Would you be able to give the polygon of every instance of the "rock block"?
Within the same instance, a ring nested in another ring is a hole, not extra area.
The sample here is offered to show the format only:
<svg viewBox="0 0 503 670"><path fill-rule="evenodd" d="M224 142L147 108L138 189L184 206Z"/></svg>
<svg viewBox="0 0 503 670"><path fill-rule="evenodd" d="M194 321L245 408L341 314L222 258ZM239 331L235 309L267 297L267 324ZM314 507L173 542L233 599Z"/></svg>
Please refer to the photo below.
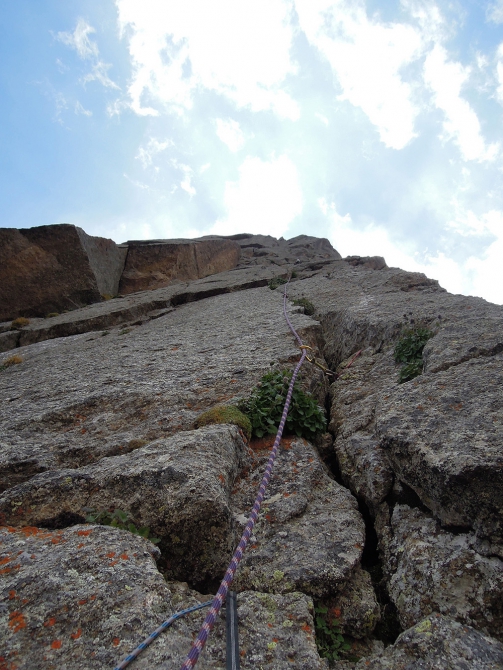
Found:
<svg viewBox="0 0 503 670"><path fill-rule="evenodd" d="M124 257L124 251L119 250L113 241L89 236L77 227L67 224L58 224L27 229L0 229L0 319L12 319L18 316L45 316L49 313L67 310L101 300L101 295L107 293L116 294Z"/></svg>
<svg viewBox="0 0 503 670"><path fill-rule="evenodd" d="M403 505L396 505L391 520L391 538L385 550L389 582L388 590L397 609L402 626L406 630L434 611L471 626L503 641L503 562L496 557L483 557L473 549L474 538L468 534L462 533L454 534L442 529L439 523L419 510Z"/></svg>
<svg viewBox="0 0 503 670"><path fill-rule="evenodd" d="M73 470L65 469L38 474L26 482L10 489L0 498L0 513L3 524L60 527L69 513L80 516L83 521L89 508L99 511L113 509L130 512L139 527L149 526L153 535L161 538L161 547L167 566L166 572L171 578L188 579L193 583L220 576L233 550L235 538L229 495L236 475L243 464L245 447L236 426L207 426L196 431L181 432L169 438L159 440L123 456L105 458L92 465Z"/></svg>
<svg viewBox="0 0 503 670"><path fill-rule="evenodd" d="M360 661L355 665L355 670L496 670L503 667L503 645L497 641L480 633L474 629L439 615L432 615L400 635L394 645L389 646L381 655Z"/></svg>
<svg viewBox="0 0 503 670"><path fill-rule="evenodd" d="M164 287L176 280L194 280L236 268L240 254L240 247L235 241L222 239L189 240L171 240L130 241L126 243L128 251L125 265L119 288L120 294L128 294L139 291Z"/></svg>
<svg viewBox="0 0 503 670"><path fill-rule="evenodd" d="M357 508L356 501L349 492L330 478L312 445L300 438L283 439L254 533L236 576L236 587L278 593L301 591L317 598L326 597L344 589L360 559L364 541L364 525ZM269 449L264 449L258 456L252 472L239 483L233 499L233 507L238 518L251 508L260 482Z"/></svg>

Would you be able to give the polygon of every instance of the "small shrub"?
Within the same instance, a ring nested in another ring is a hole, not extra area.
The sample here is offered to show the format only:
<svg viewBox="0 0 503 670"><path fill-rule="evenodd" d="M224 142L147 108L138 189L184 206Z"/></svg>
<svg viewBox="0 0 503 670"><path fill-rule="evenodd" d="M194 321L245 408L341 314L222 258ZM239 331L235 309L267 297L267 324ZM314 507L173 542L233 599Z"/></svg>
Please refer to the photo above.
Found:
<svg viewBox="0 0 503 670"><path fill-rule="evenodd" d="M124 335L130 333L132 329L130 328L123 328L119 333L119 335Z"/></svg>
<svg viewBox="0 0 503 670"><path fill-rule="evenodd" d="M329 613L328 607L320 605L315 607L315 623L316 643L319 654L322 658L326 658L329 662L333 662L339 659L339 653L342 651L347 651L352 648L345 640L340 631L339 621Z"/></svg>
<svg viewBox="0 0 503 670"><path fill-rule="evenodd" d="M271 290L275 290L277 288L281 285L287 284L287 280L281 277L276 277L270 280L269 279L268 285Z"/></svg>
<svg viewBox="0 0 503 670"><path fill-rule="evenodd" d="M300 298L298 299L294 299L293 301L293 305L297 306L301 306L304 308L304 312L305 314L310 316L314 315L315 311L315 308L313 304L306 298Z"/></svg>
<svg viewBox="0 0 503 670"><path fill-rule="evenodd" d="M114 296L110 294L104 293L106 294L102 294L102 296L101 296L104 301L107 301L113 299Z"/></svg>
<svg viewBox="0 0 503 670"><path fill-rule="evenodd" d="M399 373L399 382L402 383L413 379L421 374L423 365L422 356L424 348L427 342L434 334L428 329L421 327L412 329L408 329L403 332L402 336L397 343L394 350L394 356L396 363L404 363Z"/></svg>
<svg viewBox="0 0 503 670"><path fill-rule="evenodd" d="M145 538L155 544L161 542L160 538L149 538L150 528L146 526L137 529L129 512L125 512L121 510L116 509L112 511L106 510L96 511L91 509L86 516L86 522L109 526L128 531Z"/></svg>
<svg viewBox="0 0 503 670"><path fill-rule="evenodd" d="M52 312L47 314L46 318L50 318L54 317L59 316L59 313L57 312Z"/></svg>
<svg viewBox="0 0 503 670"><path fill-rule="evenodd" d="M281 418L292 373L286 370L267 373L263 377L248 399L241 402L239 407L250 419L253 435L260 438L267 434L275 434ZM313 439L317 433L326 431L326 422L324 412L317 404L314 398L299 389L296 382L293 389L292 400L285 426L287 431L308 439Z"/></svg>
<svg viewBox="0 0 503 670"><path fill-rule="evenodd" d="M203 413L196 419L195 426L197 428L213 424L230 424L237 425L243 432L248 440L251 438L252 428L250 420L238 407L230 405L219 405Z"/></svg>
<svg viewBox="0 0 503 670"><path fill-rule="evenodd" d="M0 369L5 369L13 365L19 364L23 362L23 358L18 355L14 355L10 357L1 362L0 367Z"/></svg>
<svg viewBox="0 0 503 670"><path fill-rule="evenodd" d="M28 319L23 317L19 317L15 319L14 319L11 324L11 329L14 330L23 328L30 324L30 320Z"/></svg>

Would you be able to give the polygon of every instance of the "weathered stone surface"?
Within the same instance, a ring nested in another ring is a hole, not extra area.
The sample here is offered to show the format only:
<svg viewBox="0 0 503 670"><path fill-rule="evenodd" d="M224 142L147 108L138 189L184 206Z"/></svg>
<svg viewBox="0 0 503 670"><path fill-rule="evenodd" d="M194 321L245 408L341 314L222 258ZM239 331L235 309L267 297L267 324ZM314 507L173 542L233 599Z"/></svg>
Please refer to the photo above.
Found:
<svg viewBox="0 0 503 670"><path fill-rule="evenodd" d="M45 319L31 319L30 324L19 331L12 331L8 336L0 333L0 351L6 351L17 346L24 346L49 339L69 336L92 331L104 330L121 325L138 325L164 315L175 306L230 292L240 291L267 285L268 281L278 274L276 269L254 266L221 273L188 283L179 281L175 281L167 287L140 292L101 302ZM4 328L8 331L11 322Z"/></svg>
<svg viewBox="0 0 503 670"><path fill-rule="evenodd" d="M394 645L387 648L382 655L361 661L355 665L355 670L496 670L503 667L503 645L494 639L485 636L469 626L465 626L439 615L431 615L412 628L401 634Z"/></svg>
<svg viewBox="0 0 503 670"><path fill-rule="evenodd" d="M329 477L314 448L306 440L298 439L283 440L259 517L260 521L236 576L236 588L282 593L301 591L315 597L326 597L343 590L360 559L364 541L364 525L356 506L356 501L348 492ZM236 515L244 524L248 511L252 507L268 456L268 448L257 452L256 464L249 476L241 481L233 498L233 506Z"/></svg>
<svg viewBox="0 0 503 670"><path fill-rule="evenodd" d="M130 241L126 243L128 248L126 261L119 288L121 294L126 294L151 289L164 287L174 280L193 280L235 268L238 262L240 254L240 246L231 240L221 239L201 239L185 240L164 240Z"/></svg>
<svg viewBox="0 0 503 670"><path fill-rule="evenodd" d="M171 578L189 580L193 583L220 576L224 572L235 543L233 519L229 503L229 494L237 473L245 464L245 446L236 426L215 425L161 439L125 455L106 458L92 465L75 469L64 469L42 473L6 491L0 499L0 518L3 524L58 527L58 520L71 513L85 518L87 509L99 510L117 509L130 512L139 527L149 526L154 535L162 540L160 545L167 563L167 573Z"/></svg>
<svg viewBox="0 0 503 670"><path fill-rule="evenodd" d="M115 295L124 260L124 251L118 248L113 241L89 236L77 227L67 224L58 224L27 229L0 229L0 319L10 319L20 316L43 316L52 312L59 312L102 300L100 295L113 291Z"/></svg>
<svg viewBox="0 0 503 670"><path fill-rule="evenodd" d="M0 373L0 418L3 428L0 438L0 486L2 490L45 470L86 465L103 457L124 453L160 437L191 429L196 418L205 409L247 395L272 364L282 368L298 360L298 348L283 318L281 294L265 287L238 293L231 293L180 306L164 316L128 330L116 330L105 336L95 333L51 340L20 348L24 363L15 370L8 368ZM307 316L295 312L291 317L307 343L316 348L319 326ZM305 368L306 384L315 392L324 390L321 372L311 366Z"/></svg>
<svg viewBox="0 0 503 670"><path fill-rule="evenodd" d="M442 529L440 524L417 509L412 509L404 505L396 505L391 520L391 539L386 548L386 564L389 575L389 593L397 608L402 626L408 628L419 622L426 615L437 612L474 627L501 640L503 636L503 562L495 557L483 557L473 550L473 537L463 533L454 535Z"/></svg>
<svg viewBox="0 0 503 670"><path fill-rule="evenodd" d="M114 667L154 630L173 613L210 599L189 589L185 583L165 582L157 570L153 558L159 557L159 551L148 541L124 531L100 526L78 525L62 531L51 531L30 527L21 530L5 527L0 529L1 590L0 625L2 644L2 660L6 667L20 670L51 669L101 670ZM241 593L238 598L239 629L242 655L241 667L245 670L257 667L258 661L264 669L320 670L326 666L319 658L314 642L311 599L299 593L278 596L256 593ZM168 629L135 660L135 667L142 669L157 667L180 667L208 610L203 609L186 616ZM221 670L225 665L225 615L218 622L197 666L205 670Z"/></svg>
<svg viewBox="0 0 503 670"><path fill-rule="evenodd" d="M474 529L480 542L489 542L492 546L491 551L503 556L503 456L501 449L503 434L503 410L501 384L503 369L503 355L499 354L490 358L476 358L432 375L425 374L393 391L379 413L376 430L396 475L416 492L422 501L444 524Z"/></svg>
<svg viewBox="0 0 503 670"><path fill-rule="evenodd" d="M369 573L363 570L358 564L345 588L332 599L333 605L338 613L337 618L340 623L340 629L342 633L357 639L370 637L381 617L380 610Z"/></svg>

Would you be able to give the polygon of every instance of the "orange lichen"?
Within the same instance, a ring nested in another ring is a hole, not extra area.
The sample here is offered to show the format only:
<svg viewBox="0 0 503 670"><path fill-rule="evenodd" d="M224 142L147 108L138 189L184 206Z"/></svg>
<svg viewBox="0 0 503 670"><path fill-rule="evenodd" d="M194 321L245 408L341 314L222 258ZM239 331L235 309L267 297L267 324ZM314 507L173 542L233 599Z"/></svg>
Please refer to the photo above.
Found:
<svg viewBox="0 0 503 670"><path fill-rule="evenodd" d="M73 633L70 635L71 639L76 640L80 638L82 633L82 629L80 628L74 633Z"/></svg>
<svg viewBox="0 0 503 670"><path fill-rule="evenodd" d="M51 648L54 649L60 649L62 645L62 641L60 640L54 640L51 644Z"/></svg>
<svg viewBox="0 0 503 670"><path fill-rule="evenodd" d="M120 555L120 558L124 560L129 560L129 555L128 557L127 553L124 553Z"/></svg>
<svg viewBox="0 0 503 670"><path fill-rule="evenodd" d="M92 533L92 529L88 530L79 530L77 534L80 536L88 536Z"/></svg>
<svg viewBox="0 0 503 670"><path fill-rule="evenodd" d="M24 616L21 612L15 611L9 615L9 621L8 625L13 631L15 633L22 629L26 628L26 620Z"/></svg>
<svg viewBox="0 0 503 670"><path fill-rule="evenodd" d="M14 590L10 590L9 592L9 596L8 596L10 600L14 599L16 596L16 591Z"/></svg>
<svg viewBox="0 0 503 670"><path fill-rule="evenodd" d="M49 627L54 625L56 623L56 619L55 617L51 617L43 624L45 627Z"/></svg>
<svg viewBox="0 0 503 670"><path fill-rule="evenodd" d="M117 647L120 643L120 639L118 638L113 638L112 642L113 646Z"/></svg>

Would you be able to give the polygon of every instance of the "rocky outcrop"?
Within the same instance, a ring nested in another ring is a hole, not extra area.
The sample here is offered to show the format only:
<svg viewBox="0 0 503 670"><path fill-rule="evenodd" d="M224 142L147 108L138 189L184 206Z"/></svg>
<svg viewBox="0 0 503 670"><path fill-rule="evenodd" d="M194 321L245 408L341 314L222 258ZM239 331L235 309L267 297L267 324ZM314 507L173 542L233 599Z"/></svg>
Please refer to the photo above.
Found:
<svg viewBox="0 0 503 670"><path fill-rule="evenodd" d="M194 429L201 412L246 397L267 371L294 367L300 351L282 316L283 288L269 289L295 271L288 289L288 314L315 357L338 375L325 378L319 368L305 364L301 382L330 413L329 431L311 443L291 435L284 438L254 533L236 577L243 668L327 670L315 647L313 604L319 629L334 617L359 660L340 660L335 668L481 668L503 668L502 459L502 308L479 299L447 294L432 278L387 267L380 257L341 259L327 242L305 236L289 241L243 234L231 241L242 249L237 268L199 279L172 280L168 286L113 299L49 319L35 320L17 332L0 327L22 363L0 367L0 503L4 524L0 576L7 584L0 617L8 641L6 662L24 668L64 666L57 650L67 650L74 668L110 668L173 612L206 599L202 592L214 592L247 519L268 455L269 439L247 441L236 426L214 425ZM139 666L180 665L205 613L191 614L135 662ZM400 385L393 349L404 330L420 325L433 331L423 353L422 375ZM161 557L149 542L120 530L81 523L89 510L124 510L160 540ZM220 620L197 667L221 670L224 664L224 622ZM64 607L81 612L75 598L99 604L83 612L75 631ZM131 582L123 554L134 558L135 582ZM41 666L34 646L38 640L46 658ZM163 582L153 560L168 579Z"/></svg>
<svg viewBox="0 0 503 670"><path fill-rule="evenodd" d="M119 288L121 295L149 289L163 288L175 280L194 280L236 268L240 254L240 246L231 240L221 239L206 239L184 240L163 240L131 241L127 242L127 257Z"/></svg>
<svg viewBox="0 0 503 670"><path fill-rule="evenodd" d="M14 319L19 316L45 316L49 313L60 312L101 300L102 295L116 295L125 257L125 249L121 249L111 240L89 236L81 229L67 223L26 229L0 229L0 320Z"/></svg>

